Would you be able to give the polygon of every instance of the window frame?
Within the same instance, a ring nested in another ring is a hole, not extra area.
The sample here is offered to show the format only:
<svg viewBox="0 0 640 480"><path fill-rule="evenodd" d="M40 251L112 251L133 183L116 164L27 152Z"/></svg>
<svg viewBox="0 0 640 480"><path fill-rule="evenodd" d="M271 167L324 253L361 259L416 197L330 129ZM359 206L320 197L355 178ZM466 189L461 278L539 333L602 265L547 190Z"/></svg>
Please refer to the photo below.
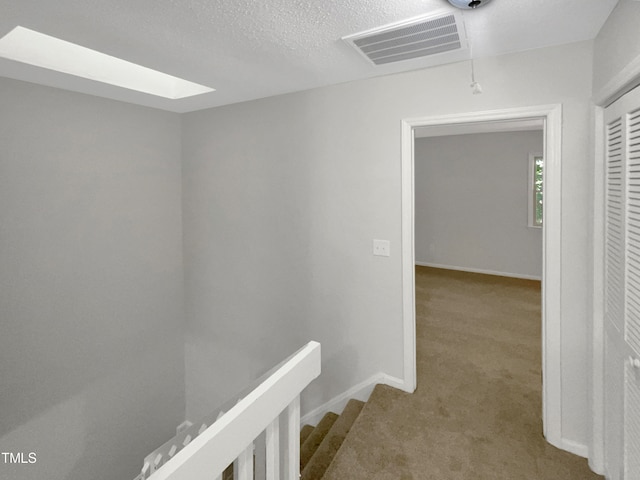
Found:
<svg viewBox="0 0 640 480"><path fill-rule="evenodd" d="M542 192L544 196L544 155L539 152L531 152L528 157L528 222L527 224L529 228L542 228L544 223L544 212L540 223L536 223L536 207L535 174L535 165L538 158L542 159L543 165L543 187Z"/></svg>

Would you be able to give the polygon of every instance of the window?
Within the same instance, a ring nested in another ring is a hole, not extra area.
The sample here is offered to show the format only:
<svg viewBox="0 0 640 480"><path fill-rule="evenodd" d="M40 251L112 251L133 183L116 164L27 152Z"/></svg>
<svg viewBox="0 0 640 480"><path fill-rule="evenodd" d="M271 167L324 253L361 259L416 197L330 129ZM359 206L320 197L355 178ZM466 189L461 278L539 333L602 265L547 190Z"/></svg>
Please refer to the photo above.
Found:
<svg viewBox="0 0 640 480"><path fill-rule="evenodd" d="M528 225L531 227L542 227L543 221L543 181L544 159L542 154L529 154L529 185L528 189L529 203L528 214L529 218Z"/></svg>

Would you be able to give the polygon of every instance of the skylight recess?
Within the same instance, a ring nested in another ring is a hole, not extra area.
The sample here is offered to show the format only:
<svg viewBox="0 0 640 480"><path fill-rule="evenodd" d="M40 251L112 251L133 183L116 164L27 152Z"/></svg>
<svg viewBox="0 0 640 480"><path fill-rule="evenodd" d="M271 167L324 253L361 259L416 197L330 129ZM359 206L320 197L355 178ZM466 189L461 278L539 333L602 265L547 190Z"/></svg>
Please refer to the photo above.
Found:
<svg viewBox="0 0 640 480"><path fill-rule="evenodd" d="M180 99L214 91L214 89L173 76L84 47L19 26L0 39L0 57L84 78L170 99Z"/></svg>

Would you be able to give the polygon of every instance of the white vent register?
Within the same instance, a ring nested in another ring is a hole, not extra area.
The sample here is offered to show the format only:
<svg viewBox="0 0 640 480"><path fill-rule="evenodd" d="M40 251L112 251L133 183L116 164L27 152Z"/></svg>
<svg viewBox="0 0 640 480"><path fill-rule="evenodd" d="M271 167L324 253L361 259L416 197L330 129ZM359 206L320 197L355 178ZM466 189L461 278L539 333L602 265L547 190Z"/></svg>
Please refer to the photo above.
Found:
<svg viewBox="0 0 640 480"><path fill-rule="evenodd" d="M373 29L344 37L343 40L350 44L361 54L375 65L381 65L435 55L460 50L466 48L466 40L460 32L464 31L456 14L449 13L444 15L424 17L419 17Z"/></svg>

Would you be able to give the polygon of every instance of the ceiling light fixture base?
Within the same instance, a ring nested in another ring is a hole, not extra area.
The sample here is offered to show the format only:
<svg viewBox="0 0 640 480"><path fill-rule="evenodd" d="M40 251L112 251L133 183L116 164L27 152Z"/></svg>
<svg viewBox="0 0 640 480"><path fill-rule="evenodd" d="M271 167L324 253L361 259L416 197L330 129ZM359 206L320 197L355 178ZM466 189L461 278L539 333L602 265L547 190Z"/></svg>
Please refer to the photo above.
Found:
<svg viewBox="0 0 640 480"><path fill-rule="evenodd" d="M475 9L487 4L492 0L448 0L449 3L454 6L461 9Z"/></svg>

